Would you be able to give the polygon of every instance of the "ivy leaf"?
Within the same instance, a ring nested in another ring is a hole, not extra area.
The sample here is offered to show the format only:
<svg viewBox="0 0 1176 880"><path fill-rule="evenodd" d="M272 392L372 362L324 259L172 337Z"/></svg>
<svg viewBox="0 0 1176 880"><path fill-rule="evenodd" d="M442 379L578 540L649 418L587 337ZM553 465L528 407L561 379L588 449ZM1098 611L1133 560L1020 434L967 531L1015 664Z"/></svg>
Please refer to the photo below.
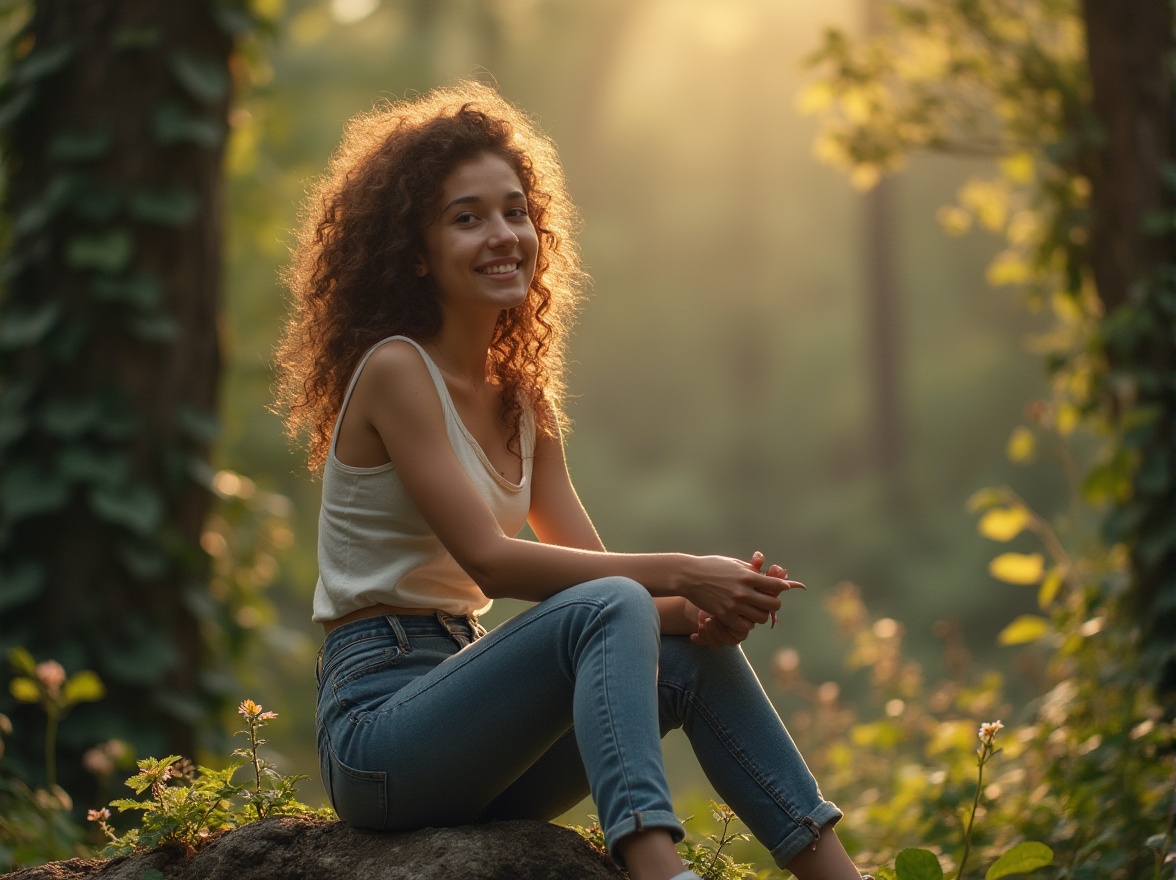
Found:
<svg viewBox="0 0 1176 880"><path fill-rule="evenodd" d="M989 869L985 875L985 880L998 880L1007 876L1029 872L1053 863L1054 854L1051 848L1041 842L1025 841L1014 846L1000 857Z"/></svg>
<svg viewBox="0 0 1176 880"><path fill-rule="evenodd" d="M1014 645L1025 644L1037 641L1049 633L1049 622L1046 618L1035 615L1020 615L1002 630L998 636L999 643L1003 645Z"/></svg>
<svg viewBox="0 0 1176 880"><path fill-rule="evenodd" d="M134 218L143 222L173 227L181 227L188 223L196 216L199 205L199 199L195 193L187 189L176 187L167 189L149 190L139 190L130 197L129 210Z"/></svg>
<svg viewBox="0 0 1176 880"><path fill-rule="evenodd" d="M182 406L177 411L177 422L179 427L188 437L202 443L210 443L218 437L221 431L221 423L214 413L200 410L190 406Z"/></svg>
<svg viewBox="0 0 1176 880"><path fill-rule="evenodd" d="M898 880L942 880L943 872L935 855L928 850L920 849L904 849L896 856L895 867Z"/></svg>
<svg viewBox="0 0 1176 880"><path fill-rule="evenodd" d="M50 142L48 150L50 158L58 161L75 162L97 159L109 154L114 144L113 133L107 128L81 132L63 132L55 136Z"/></svg>
<svg viewBox="0 0 1176 880"><path fill-rule="evenodd" d="M1028 554L1012 553L1005 553L998 556L989 563L988 570L990 575L998 580L1013 584L1028 585L1034 585L1040 582L1044 573L1044 557L1039 553Z"/></svg>
<svg viewBox="0 0 1176 880"><path fill-rule="evenodd" d="M114 278L102 276L96 277L92 286L92 291L96 299L109 302L120 302L145 311L158 305L162 297L162 290L156 278L142 275L123 278Z"/></svg>
<svg viewBox="0 0 1176 880"><path fill-rule="evenodd" d="M62 475L52 470L47 470L30 462L21 462L12 465L4 476L2 491L4 516L10 520L18 520L59 510L68 504L70 495L68 483Z"/></svg>
<svg viewBox="0 0 1176 880"><path fill-rule="evenodd" d="M125 50L150 49L159 45L163 37L162 29L157 27L122 27L114 32L112 42L115 48Z"/></svg>
<svg viewBox="0 0 1176 880"><path fill-rule="evenodd" d="M169 59L169 66L173 75L189 94L197 100L206 103L214 103L223 100L228 94L230 81L226 68L215 59L207 56L200 56L181 51L173 54Z"/></svg>
<svg viewBox="0 0 1176 880"><path fill-rule="evenodd" d="M162 576L167 572L169 557L157 544L132 540L120 544L119 549L120 558L134 577L141 581L153 580Z"/></svg>
<svg viewBox="0 0 1176 880"><path fill-rule="evenodd" d="M134 254L134 238L128 230L121 228L115 228L102 233L75 236L67 243L65 257L67 264L78 269L89 269L110 274L121 271L128 265Z"/></svg>
<svg viewBox="0 0 1176 880"><path fill-rule="evenodd" d="M27 88L19 91L9 100L0 106L0 128L6 128L26 112L33 104L36 94L33 89Z"/></svg>
<svg viewBox="0 0 1176 880"><path fill-rule="evenodd" d="M127 321L128 329L138 338L146 342L161 343L167 343L175 340L180 334L180 327L178 322L172 317L162 314L153 314L133 317Z"/></svg>
<svg viewBox="0 0 1176 880"><path fill-rule="evenodd" d="M32 309L10 310L0 323L0 348L12 349L37 344L45 338L57 323L62 311L62 304L56 300L44 300Z"/></svg>
<svg viewBox="0 0 1176 880"><path fill-rule="evenodd" d="M179 104L172 102L165 102L158 107L152 117L152 132L157 142L163 145L171 145L183 143L192 143L211 149L218 147L224 136L224 127L216 121L205 117L189 115Z"/></svg>
<svg viewBox="0 0 1176 880"><path fill-rule="evenodd" d="M118 212L122 201L120 193L111 187L87 177L83 177L78 180L75 190L71 194L70 204L75 215L94 224L107 224L112 221Z"/></svg>
<svg viewBox="0 0 1176 880"><path fill-rule="evenodd" d="M76 177L62 174L54 177L45 187L43 191L20 209L13 221L13 232L16 237L25 236L40 230L53 218L65 203L76 185Z"/></svg>
<svg viewBox="0 0 1176 880"><path fill-rule="evenodd" d="M65 438L75 438L99 422L103 414L103 403L100 398L92 397L80 401L61 397L48 400L40 410L40 424L48 433Z"/></svg>
<svg viewBox="0 0 1176 880"><path fill-rule="evenodd" d="M101 520L124 526L135 534L150 535L162 521L164 512L162 500L157 492L146 485L133 483L119 486L103 485L96 486L89 494L90 507Z"/></svg>
<svg viewBox="0 0 1176 880"><path fill-rule="evenodd" d="M29 56L14 66L12 73L13 81L19 84L28 84L57 72L63 68L69 60L73 53L73 45L66 42L57 46L33 51Z"/></svg>
<svg viewBox="0 0 1176 880"><path fill-rule="evenodd" d="M125 484L130 474L130 460L128 454L121 452L102 453L89 446L72 445L63 449L58 457L57 466L60 472L73 482L87 483L115 487Z"/></svg>
<svg viewBox="0 0 1176 880"><path fill-rule="evenodd" d="M20 605L35 597L40 592L45 580L44 568L34 562L26 560L18 563L11 568L0 571L0 610L7 610Z"/></svg>

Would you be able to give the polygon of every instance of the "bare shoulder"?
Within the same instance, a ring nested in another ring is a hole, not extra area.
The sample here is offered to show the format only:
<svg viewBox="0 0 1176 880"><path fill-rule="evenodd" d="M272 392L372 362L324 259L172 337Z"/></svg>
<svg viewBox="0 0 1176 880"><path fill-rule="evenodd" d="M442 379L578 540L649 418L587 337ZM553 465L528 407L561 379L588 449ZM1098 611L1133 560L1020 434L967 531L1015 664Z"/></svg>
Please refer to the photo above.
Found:
<svg viewBox="0 0 1176 880"><path fill-rule="evenodd" d="M419 351L409 341L393 340L379 346L370 356L357 381L355 391L356 402L370 415L373 421L378 421L381 414L394 414L401 417L412 415L422 416L440 412L440 405L432 378Z"/></svg>

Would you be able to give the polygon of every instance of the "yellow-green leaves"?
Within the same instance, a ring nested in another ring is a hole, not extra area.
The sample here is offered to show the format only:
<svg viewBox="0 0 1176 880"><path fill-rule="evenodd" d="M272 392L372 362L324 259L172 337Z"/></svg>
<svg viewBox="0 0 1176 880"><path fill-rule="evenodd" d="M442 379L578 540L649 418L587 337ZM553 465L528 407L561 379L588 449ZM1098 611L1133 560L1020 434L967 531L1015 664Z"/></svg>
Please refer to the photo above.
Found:
<svg viewBox="0 0 1176 880"><path fill-rule="evenodd" d="M1018 426L1011 434L1006 447L1006 455L1012 463L1023 464L1031 461L1035 452L1036 444L1035 438L1031 430L1024 426Z"/></svg>
<svg viewBox="0 0 1176 880"><path fill-rule="evenodd" d="M1040 582L1044 573L1044 557L1039 553L1026 554L1009 552L998 556L990 562L988 569L990 576L1007 583L1025 585L1032 585Z"/></svg>
<svg viewBox="0 0 1176 880"><path fill-rule="evenodd" d="M1034 841L1024 841L1011 848L994 863L985 874L985 880L998 880L1011 875L1028 873L1042 867L1052 864L1054 855L1050 847L1042 843Z"/></svg>
<svg viewBox="0 0 1176 880"><path fill-rule="evenodd" d="M982 535L996 541L1006 542L1013 539L1023 531L1030 521L1030 514L1022 507L1009 507L1007 508L993 508L984 513L979 522L978 529Z"/></svg>
<svg viewBox="0 0 1176 880"><path fill-rule="evenodd" d="M1031 643L1040 639L1049 633L1050 627L1049 621L1043 617L1035 615L1021 615L1016 618L1001 631L998 637L999 643L1003 645L1015 645Z"/></svg>

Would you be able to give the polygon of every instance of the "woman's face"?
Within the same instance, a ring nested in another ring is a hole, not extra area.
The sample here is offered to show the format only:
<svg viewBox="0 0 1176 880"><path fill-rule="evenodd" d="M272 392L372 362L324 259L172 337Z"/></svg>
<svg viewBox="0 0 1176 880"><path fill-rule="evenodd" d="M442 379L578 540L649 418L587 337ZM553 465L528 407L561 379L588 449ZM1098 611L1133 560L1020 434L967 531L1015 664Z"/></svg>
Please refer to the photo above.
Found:
<svg viewBox="0 0 1176 880"><path fill-rule="evenodd" d="M418 260L418 272L431 278L444 309L484 309L496 313L523 303L535 272L538 241L520 180L511 165L499 156L487 153L458 166L445 180L437 206L439 212L424 231L425 251Z"/></svg>

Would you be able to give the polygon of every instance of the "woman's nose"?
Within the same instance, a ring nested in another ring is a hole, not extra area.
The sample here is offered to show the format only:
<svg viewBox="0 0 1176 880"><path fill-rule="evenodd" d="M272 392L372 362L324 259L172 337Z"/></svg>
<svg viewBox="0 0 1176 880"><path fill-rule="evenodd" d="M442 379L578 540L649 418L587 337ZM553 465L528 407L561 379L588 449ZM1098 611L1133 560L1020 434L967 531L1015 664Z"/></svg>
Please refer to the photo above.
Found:
<svg viewBox="0 0 1176 880"><path fill-rule="evenodd" d="M490 230L489 243L491 247L501 247L505 245L512 246L519 241L518 236L507 221L505 217L498 217L492 222Z"/></svg>

